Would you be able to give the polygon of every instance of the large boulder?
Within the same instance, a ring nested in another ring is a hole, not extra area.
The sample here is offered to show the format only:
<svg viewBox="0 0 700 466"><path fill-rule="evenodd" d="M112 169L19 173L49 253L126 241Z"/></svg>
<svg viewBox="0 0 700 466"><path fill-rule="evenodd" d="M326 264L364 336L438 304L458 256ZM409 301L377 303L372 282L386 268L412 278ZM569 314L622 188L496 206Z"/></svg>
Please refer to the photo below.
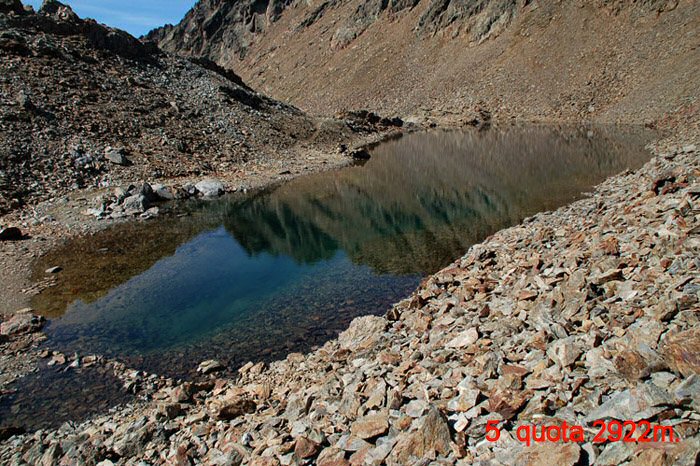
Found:
<svg viewBox="0 0 700 466"><path fill-rule="evenodd" d="M427 413L420 422L419 428L413 432L400 434L396 444L385 464L392 465L398 465L413 464L418 460L425 458L435 458L440 455L446 456L450 453L452 448L451 443L452 441L449 426L445 418L439 410L434 405L430 405Z"/></svg>
<svg viewBox="0 0 700 466"><path fill-rule="evenodd" d="M214 179L207 179L196 183L195 188L202 196L210 198L213 197L217 197L223 194L225 191L224 185L221 181Z"/></svg>
<svg viewBox="0 0 700 466"><path fill-rule="evenodd" d="M134 195L127 197L124 201L122 206L127 214L139 214L145 211L148 207L148 202L146 198L143 194L134 194Z"/></svg>
<svg viewBox="0 0 700 466"><path fill-rule="evenodd" d="M695 328L666 337L662 345L662 353L666 362L671 369L685 377L689 377L694 374L700 375L700 328Z"/></svg>
<svg viewBox="0 0 700 466"><path fill-rule="evenodd" d="M372 413L357 420L352 424L351 429L352 434L361 439L368 439L376 437L387 432L389 428L389 423L387 413Z"/></svg>
<svg viewBox="0 0 700 466"><path fill-rule="evenodd" d="M130 161L127 158L124 149L120 148L107 147L105 150L105 158L110 162L117 165L124 166L130 165Z"/></svg>
<svg viewBox="0 0 700 466"><path fill-rule="evenodd" d="M342 349L354 351L364 350L370 348L380 340L387 325L387 320L383 318L374 316L363 316L352 321L349 328L338 336L338 340Z"/></svg>
<svg viewBox="0 0 700 466"><path fill-rule="evenodd" d="M162 184L152 184L152 190L158 201L169 201L175 199L175 195L172 189Z"/></svg>
<svg viewBox="0 0 700 466"><path fill-rule="evenodd" d="M208 404L208 408L209 412L213 418L221 420L232 420L244 415L255 412L257 407L255 402L246 395L235 390L231 390L225 394L222 398L216 399Z"/></svg>

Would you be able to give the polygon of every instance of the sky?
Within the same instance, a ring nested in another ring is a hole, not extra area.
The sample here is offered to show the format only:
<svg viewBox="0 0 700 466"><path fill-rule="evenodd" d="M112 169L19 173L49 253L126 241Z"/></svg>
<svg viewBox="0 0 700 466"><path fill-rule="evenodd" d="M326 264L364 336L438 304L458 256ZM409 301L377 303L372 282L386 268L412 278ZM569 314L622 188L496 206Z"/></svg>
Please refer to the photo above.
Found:
<svg viewBox="0 0 700 466"><path fill-rule="evenodd" d="M88 17L110 26L125 30L135 36L139 37L154 28L168 23L177 24L194 4L196 0L59 0L63 3L69 5L81 17ZM23 0L24 4L32 5L36 11L40 8L43 0Z"/></svg>

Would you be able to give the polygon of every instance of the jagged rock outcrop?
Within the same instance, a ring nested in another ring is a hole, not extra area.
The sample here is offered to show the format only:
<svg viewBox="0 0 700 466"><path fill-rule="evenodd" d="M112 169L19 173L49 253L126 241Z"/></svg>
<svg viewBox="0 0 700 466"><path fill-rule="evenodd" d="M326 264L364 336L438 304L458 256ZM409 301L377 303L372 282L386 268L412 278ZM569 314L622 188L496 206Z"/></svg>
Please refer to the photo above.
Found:
<svg viewBox="0 0 700 466"><path fill-rule="evenodd" d="M340 8L344 5L352 5L352 12L340 21L340 25L335 27L330 43L332 49L342 47L351 42L372 24L383 16L390 20L400 13L418 6L422 0L373 0L357 2L350 0L323 0L317 4L296 0L248 0L241 2L235 1L203 0L198 2L179 24L165 26L151 31L145 38L158 42L162 48L195 56L206 56L220 60L227 54L245 55L256 34L265 33L271 24L276 22L288 7L304 10L304 19L294 28L298 31L316 24L329 10ZM432 35L452 25L458 30L454 33L466 32L471 41L482 41L502 31L525 8L536 2L529 0L423 0L423 7L414 27L416 34ZM652 12L658 13L675 9L678 4L678 0L647 0L636 3L638 9L645 13ZM602 0L600 4L616 14L620 12L630 3L617 0Z"/></svg>
<svg viewBox="0 0 700 466"><path fill-rule="evenodd" d="M431 0L428 7L421 16L416 29L421 32L430 33L435 33L441 29L456 23L458 27L467 30L471 39L480 41L488 38L490 34L495 33L507 26L520 9L529 4L531 0L497 0L488 2L481 0Z"/></svg>
<svg viewBox="0 0 700 466"><path fill-rule="evenodd" d="M145 38L158 42L163 49L195 56L205 56L221 61L227 54L237 54L244 57L256 34L264 33L272 23L276 22L287 7L303 8L309 5L298 1L250 0L243 2L222 2L215 0L199 1L177 26L168 25L150 32ZM430 0L415 26L416 34L433 34L455 23L461 24L476 40L480 40L508 25L519 9L530 3L530 0ZM340 7L344 3L353 5L353 12L335 28L330 43L332 49L342 48L348 45L382 16L392 18L406 10L411 10L419 4L420 0L373 0L356 3L339 0L324 0L309 11L295 29L300 30L312 26L331 9Z"/></svg>
<svg viewBox="0 0 700 466"><path fill-rule="evenodd" d="M174 50L186 47L190 51L188 55L210 57L216 56L216 49L220 49L224 43L228 50L243 56L252 39L253 35L265 31L268 25L276 21L282 12L291 2L290 0L258 0L228 1L212 0L197 3L178 26L168 25L150 32L145 38L160 43L164 49Z"/></svg>

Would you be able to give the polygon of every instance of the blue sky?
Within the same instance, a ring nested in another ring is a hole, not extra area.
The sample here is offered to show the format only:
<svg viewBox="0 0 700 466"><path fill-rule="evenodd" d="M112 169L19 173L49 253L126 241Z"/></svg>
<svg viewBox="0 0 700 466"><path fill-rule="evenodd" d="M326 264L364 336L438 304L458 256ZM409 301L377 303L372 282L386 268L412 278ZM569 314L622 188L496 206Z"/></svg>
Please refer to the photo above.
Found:
<svg viewBox="0 0 700 466"><path fill-rule="evenodd" d="M60 0L65 4L69 5L80 17L89 17L107 25L125 30L137 37L142 35L154 28L168 23L177 24L194 4L196 0ZM32 5L37 11L43 0L23 0L23 3Z"/></svg>

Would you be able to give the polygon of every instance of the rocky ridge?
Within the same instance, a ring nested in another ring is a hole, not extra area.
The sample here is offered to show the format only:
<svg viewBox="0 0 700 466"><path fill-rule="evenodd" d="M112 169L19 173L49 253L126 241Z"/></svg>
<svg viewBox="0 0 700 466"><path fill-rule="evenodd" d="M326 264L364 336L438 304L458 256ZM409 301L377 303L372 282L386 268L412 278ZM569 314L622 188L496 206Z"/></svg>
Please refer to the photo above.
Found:
<svg viewBox="0 0 700 466"><path fill-rule="evenodd" d="M217 378L217 362L208 360L200 368L209 381L153 384L139 403L78 425L68 423L57 430L12 436L0 445L0 458L6 464L140 464L315 464L322 465L375 464L544 464L697 464L700 452L700 326L698 315L700 298L699 227L700 168L696 135L683 145L665 148L641 170L608 179L590 197L553 212L539 214L472 247L465 256L430 278L410 297L394 306L384 317L359 317L340 337L308 355L291 354L284 361L243 365L236 380ZM591 443L596 419L643 421L672 427L679 443ZM565 421L586 429L586 442L526 446L515 438L515 428L522 425L560 425ZM498 421L502 435L496 444L485 440L486 422Z"/></svg>
<svg viewBox="0 0 700 466"><path fill-rule="evenodd" d="M214 0L198 1L178 25L168 25L151 31L145 38L158 43L162 48L194 56L206 56L218 61L227 60L230 55L244 57L259 35L264 34L287 10L304 8L305 3L286 0L273 0L234 2L222 2ZM529 0L429 0L424 6L413 28L413 32L420 37L434 35L452 26L450 33L456 36L464 32L469 41L478 43L499 34L533 2ZM383 16L393 20L404 11L409 11L419 6L421 0L400 0L396 1L374 0L353 5L352 13L337 25L329 45L334 49L346 47ZM308 5L310 10L294 30L299 31L314 25L330 10L339 8L344 2L338 0L325 0L315 5ZM640 14L657 13L674 9L678 3L665 0L647 0L636 5ZM619 13L628 6L623 2L608 2L600 2L615 13Z"/></svg>
<svg viewBox="0 0 700 466"><path fill-rule="evenodd" d="M498 119L619 121L662 125L664 114L672 115L697 102L697 33L700 17L697 2L657 0L637 1L548 2L533 0L388 0L258 1L228 2L200 0L179 24L155 30L147 36L165 50L187 56L205 57L235 70L258 89L312 112L325 113L359 106L383 113L395 113L421 121L458 124L471 121L484 109Z"/></svg>
<svg viewBox="0 0 700 466"><path fill-rule="evenodd" d="M323 153L333 153L341 142L351 144L357 137L375 132L379 128L331 118L311 118L295 107L271 99L252 90L237 75L205 59L184 59L161 52L152 43L142 42L126 33L79 17L67 6L53 0L47 0L37 13L24 8L19 1L5 0L0 9L0 214L80 189L114 187L145 180L156 183L160 180L198 181L203 177L235 178L256 170L281 171L278 166L292 166L299 160Z"/></svg>

